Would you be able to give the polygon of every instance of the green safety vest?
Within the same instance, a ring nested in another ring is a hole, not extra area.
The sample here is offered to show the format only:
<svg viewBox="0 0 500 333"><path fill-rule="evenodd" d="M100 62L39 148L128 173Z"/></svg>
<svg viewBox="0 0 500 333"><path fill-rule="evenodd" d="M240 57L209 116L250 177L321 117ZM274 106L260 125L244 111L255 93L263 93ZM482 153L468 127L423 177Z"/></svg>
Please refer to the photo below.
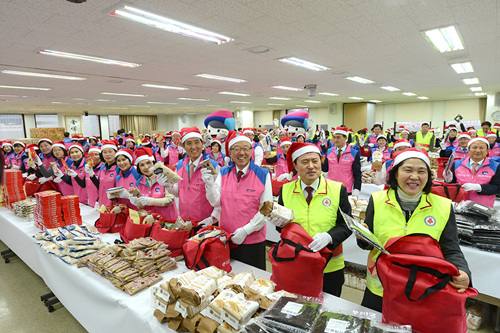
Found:
<svg viewBox="0 0 500 333"><path fill-rule="evenodd" d="M431 142L431 139L433 136L432 132L427 132L424 138L421 131L419 131L416 134L415 148L422 148L426 150L427 151L429 151Z"/></svg>
<svg viewBox="0 0 500 333"><path fill-rule="evenodd" d="M449 219L451 208L451 200L437 195L423 193L419 204L407 222L400 206L396 198L394 189L386 190L372 193L374 209L373 226L373 232L384 246L390 238L399 237L416 233L428 235L439 241L442 233ZM370 251L368 256L367 267L367 288L376 295L383 297L383 288L378 277L375 264L377 259L381 252L375 248Z"/></svg>
<svg viewBox="0 0 500 333"><path fill-rule="evenodd" d="M294 222L300 224L308 234L312 237L318 233L327 232L336 227L337 213L339 208L340 194L342 184L320 176L320 182L317 190L308 207L301 185L301 179L283 185L282 190L282 197L284 206L293 210L295 217ZM340 247L340 252L330 260L325 268L324 272L327 273L339 270L344 268L344 257Z"/></svg>
<svg viewBox="0 0 500 333"><path fill-rule="evenodd" d="M479 137L484 136L482 137L486 137L487 132L486 134L485 134L483 129L479 129L478 131L477 129L477 136ZM496 133L498 137L498 130L494 129L491 129L490 127L490 131L492 131Z"/></svg>

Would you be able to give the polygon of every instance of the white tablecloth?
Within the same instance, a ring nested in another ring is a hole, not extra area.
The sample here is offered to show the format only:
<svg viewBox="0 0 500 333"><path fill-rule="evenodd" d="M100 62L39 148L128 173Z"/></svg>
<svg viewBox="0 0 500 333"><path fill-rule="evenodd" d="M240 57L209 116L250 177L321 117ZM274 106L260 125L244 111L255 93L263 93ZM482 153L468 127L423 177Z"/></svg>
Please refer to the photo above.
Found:
<svg viewBox="0 0 500 333"><path fill-rule="evenodd" d="M131 296L116 288L106 279L86 268L78 268L74 265L67 265L56 257L48 254L41 250L31 236L40 231L33 224L15 216L5 208L0 208L0 239L11 249L36 273L40 276L51 290L74 317L90 332L161 332L170 331L166 324L159 324L153 315L150 292L146 290ZM372 311L353 303L330 295L325 295L325 305L332 309ZM251 270L259 277L270 278L270 273L255 268L233 260L231 264L235 273ZM85 205L80 205L84 223L93 224L99 215ZM178 268L172 271L162 274L164 281L187 270L181 261ZM118 234L104 234L101 238L106 241L111 242L117 238ZM381 313L376 313L377 320L381 320ZM42 295L32 295L36 298Z"/></svg>

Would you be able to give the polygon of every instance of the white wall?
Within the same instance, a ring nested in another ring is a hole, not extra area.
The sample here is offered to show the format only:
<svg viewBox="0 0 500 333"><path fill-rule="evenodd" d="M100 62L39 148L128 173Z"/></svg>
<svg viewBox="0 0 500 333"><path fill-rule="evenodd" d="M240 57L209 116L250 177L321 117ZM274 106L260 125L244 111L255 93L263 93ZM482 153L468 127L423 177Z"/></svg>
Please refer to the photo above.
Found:
<svg viewBox="0 0 500 333"><path fill-rule="evenodd" d="M249 127L255 127L254 118L254 111L246 110L243 110L239 111L240 116L239 118L241 122L241 126L242 128Z"/></svg>
<svg viewBox="0 0 500 333"><path fill-rule="evenodd" d="M253 120L255 127L269 125L273 125L273 119L272 114L273 116L273 111L254 111L253 114Z"/></svg>
<svg viewBox="0 0 500 333"><path fill-rule="evenodd" d="M31 138L30 133L30 128L35 128L35 115L33 114L25 114L24 117L24 123L26 136L27 138Z"/></svg>
<svg viewBox="0 0 500 333"><path fill-rule="evenodd" d="M109 139L110 135L109 131L109 127L108 116L106 115L101 115L100 118L101 137L101 139Z"/></svg>

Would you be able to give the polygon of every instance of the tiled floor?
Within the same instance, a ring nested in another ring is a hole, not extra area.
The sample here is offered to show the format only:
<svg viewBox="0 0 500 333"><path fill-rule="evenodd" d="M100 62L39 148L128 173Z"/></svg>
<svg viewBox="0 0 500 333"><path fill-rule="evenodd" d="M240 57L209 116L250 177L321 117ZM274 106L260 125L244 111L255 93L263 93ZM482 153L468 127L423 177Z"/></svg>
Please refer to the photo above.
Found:
<svg viewBox="0 0 500 333"><path fill-rule="evenodd" d="M56 311L49 313L46 308L40 300L40 296L50 291L41 278L34 273L28 266L18 258L15 258L7 265L0 259L0 332L28 333L29 332L71 333L86 332L85 330L67 310L59 304ZM360 304L363 294L361 291L347 287L343 287L342 298ZM480 333L493 332L493 328L487 327L475 332ZM0 241L0 252L7 249L4 243ZM270 270L270 264L268 261L268 270Z"/></svg>

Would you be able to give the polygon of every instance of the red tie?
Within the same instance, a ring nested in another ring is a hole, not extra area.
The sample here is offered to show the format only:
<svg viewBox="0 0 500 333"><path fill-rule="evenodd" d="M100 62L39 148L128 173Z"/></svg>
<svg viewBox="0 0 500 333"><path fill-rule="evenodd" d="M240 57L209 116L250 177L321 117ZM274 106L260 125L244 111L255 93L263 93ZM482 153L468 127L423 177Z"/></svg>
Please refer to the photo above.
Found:
<svg viewBox="0 0 500 333"><path fill-rule="evenodd" d="M190 181L193 175L195 170L195 166L194 163L192 163L190 164L189 175L189 179Z"/></svg>
<svg viewBox="0 0 500 333"><path fill-rule="evenodd" d="M237 178L238 182L239 182L241 178L244 174L244 172L240 170L240 171L237 172Z"/></svg>
<svg viewBox="0 0 500 333"><path fill-rule="evenodd" d="M474 176L476 172L477 166L480 164L478 163L474 163L476 162L472 163L472 175Z"/></svg>
<svg viewBox="0 0 500 333"><path fill-rule="evenodd" d="M313 197L313 194L312 193L314 189L312 188L314 187L308 186L304 189L306 190L308 194L306 198L306 201L308 205L309 205Z"/></svg>

